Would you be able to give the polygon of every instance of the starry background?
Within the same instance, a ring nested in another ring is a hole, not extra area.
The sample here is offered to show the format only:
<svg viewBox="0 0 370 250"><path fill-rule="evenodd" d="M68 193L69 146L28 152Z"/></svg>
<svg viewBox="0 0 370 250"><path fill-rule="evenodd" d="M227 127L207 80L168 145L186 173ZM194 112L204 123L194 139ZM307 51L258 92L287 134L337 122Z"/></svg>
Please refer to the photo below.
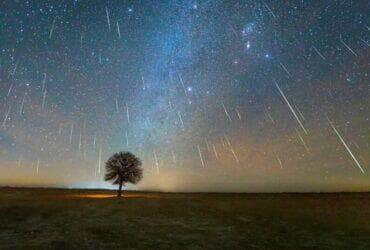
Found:
<svg viewBox="0 0 370 250"><path fill-rule="evenodd" d="M0 4L0 182L4 185L33 185L79 187L110 187L103 180L105 160L115 151L128 150L138 155L144 161L145 177L137 188L168 191L333 191L370 190L370 121L369 44L370 30L368 1L113 1L26 1L4 0Z"/></svg>

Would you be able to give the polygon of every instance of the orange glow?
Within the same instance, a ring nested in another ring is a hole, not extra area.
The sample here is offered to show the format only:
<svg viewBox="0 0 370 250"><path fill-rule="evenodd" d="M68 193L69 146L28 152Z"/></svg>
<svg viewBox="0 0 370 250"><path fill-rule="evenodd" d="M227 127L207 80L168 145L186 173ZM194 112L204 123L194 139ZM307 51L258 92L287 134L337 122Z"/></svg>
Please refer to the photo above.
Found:
<svg viewBox="0 0 370 250"><path fill-rule="evenodd" d="M83 198L98 199L115 198L118 196L114 194L106 194L102 193L100 194L82 194L72 195L68 195L68 198ZM129 194L125 194L119 198L121 198L160 198L158 195L144 194L133 194L127 193Z"/></svg>

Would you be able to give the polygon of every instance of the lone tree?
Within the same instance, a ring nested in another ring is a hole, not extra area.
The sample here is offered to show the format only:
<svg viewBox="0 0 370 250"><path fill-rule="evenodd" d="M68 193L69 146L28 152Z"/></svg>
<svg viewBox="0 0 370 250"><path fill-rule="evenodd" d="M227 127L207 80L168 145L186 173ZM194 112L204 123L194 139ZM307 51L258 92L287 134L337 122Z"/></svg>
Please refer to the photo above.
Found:
<svg viewBox="0 0 370 250"><path fill-rule="evenodd" d="M118 192L118 196L122 196L122 186L128 183L137 184L142 178L143 169L141 167L142 163L140 159L133 154L129 152L119 152L111 156L105 164L106 171L105 178L106 181L113 181L113 184L119 185Z"/></svg>

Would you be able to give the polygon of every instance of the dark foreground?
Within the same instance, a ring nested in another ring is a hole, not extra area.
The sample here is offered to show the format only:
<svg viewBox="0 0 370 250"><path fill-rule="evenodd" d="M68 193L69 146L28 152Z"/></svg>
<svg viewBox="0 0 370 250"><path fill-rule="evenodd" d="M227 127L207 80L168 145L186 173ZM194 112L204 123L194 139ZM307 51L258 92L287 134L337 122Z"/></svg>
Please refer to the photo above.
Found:
<svg viewBox="0 0 370 250"><path fill-rule="evenodd" d="M0 249L37 249L41 248L74 249L115 249L119 248L164 249L240 249L251 248L286 249L309 248L338 249L370 249L370 193L336 194L172 194L131 192L124 198L110 197L115 193L107 191L97 191L50 189L26 189L0 188Z"/></svg>

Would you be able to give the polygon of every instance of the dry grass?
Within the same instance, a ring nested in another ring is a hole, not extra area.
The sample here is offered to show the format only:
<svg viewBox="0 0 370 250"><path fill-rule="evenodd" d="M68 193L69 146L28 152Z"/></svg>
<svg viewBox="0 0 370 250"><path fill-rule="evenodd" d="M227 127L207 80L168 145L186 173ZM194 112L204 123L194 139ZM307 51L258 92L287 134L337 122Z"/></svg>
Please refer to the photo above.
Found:
<svg viewBox="0 0 370 250"><path fill-rule="evenodd" d="M118 198L114 197L114 193L109 191L48 189L27 189L1 188L0 193L0 248L9 249L37 249L41 248L72 249L138 248L143 249L153 248L158 249L241 249L250 248L287 249L310 248L337 249L370 249L370 193L336 194L172 194L133 192L125 193L126 197Z"/></svg>

